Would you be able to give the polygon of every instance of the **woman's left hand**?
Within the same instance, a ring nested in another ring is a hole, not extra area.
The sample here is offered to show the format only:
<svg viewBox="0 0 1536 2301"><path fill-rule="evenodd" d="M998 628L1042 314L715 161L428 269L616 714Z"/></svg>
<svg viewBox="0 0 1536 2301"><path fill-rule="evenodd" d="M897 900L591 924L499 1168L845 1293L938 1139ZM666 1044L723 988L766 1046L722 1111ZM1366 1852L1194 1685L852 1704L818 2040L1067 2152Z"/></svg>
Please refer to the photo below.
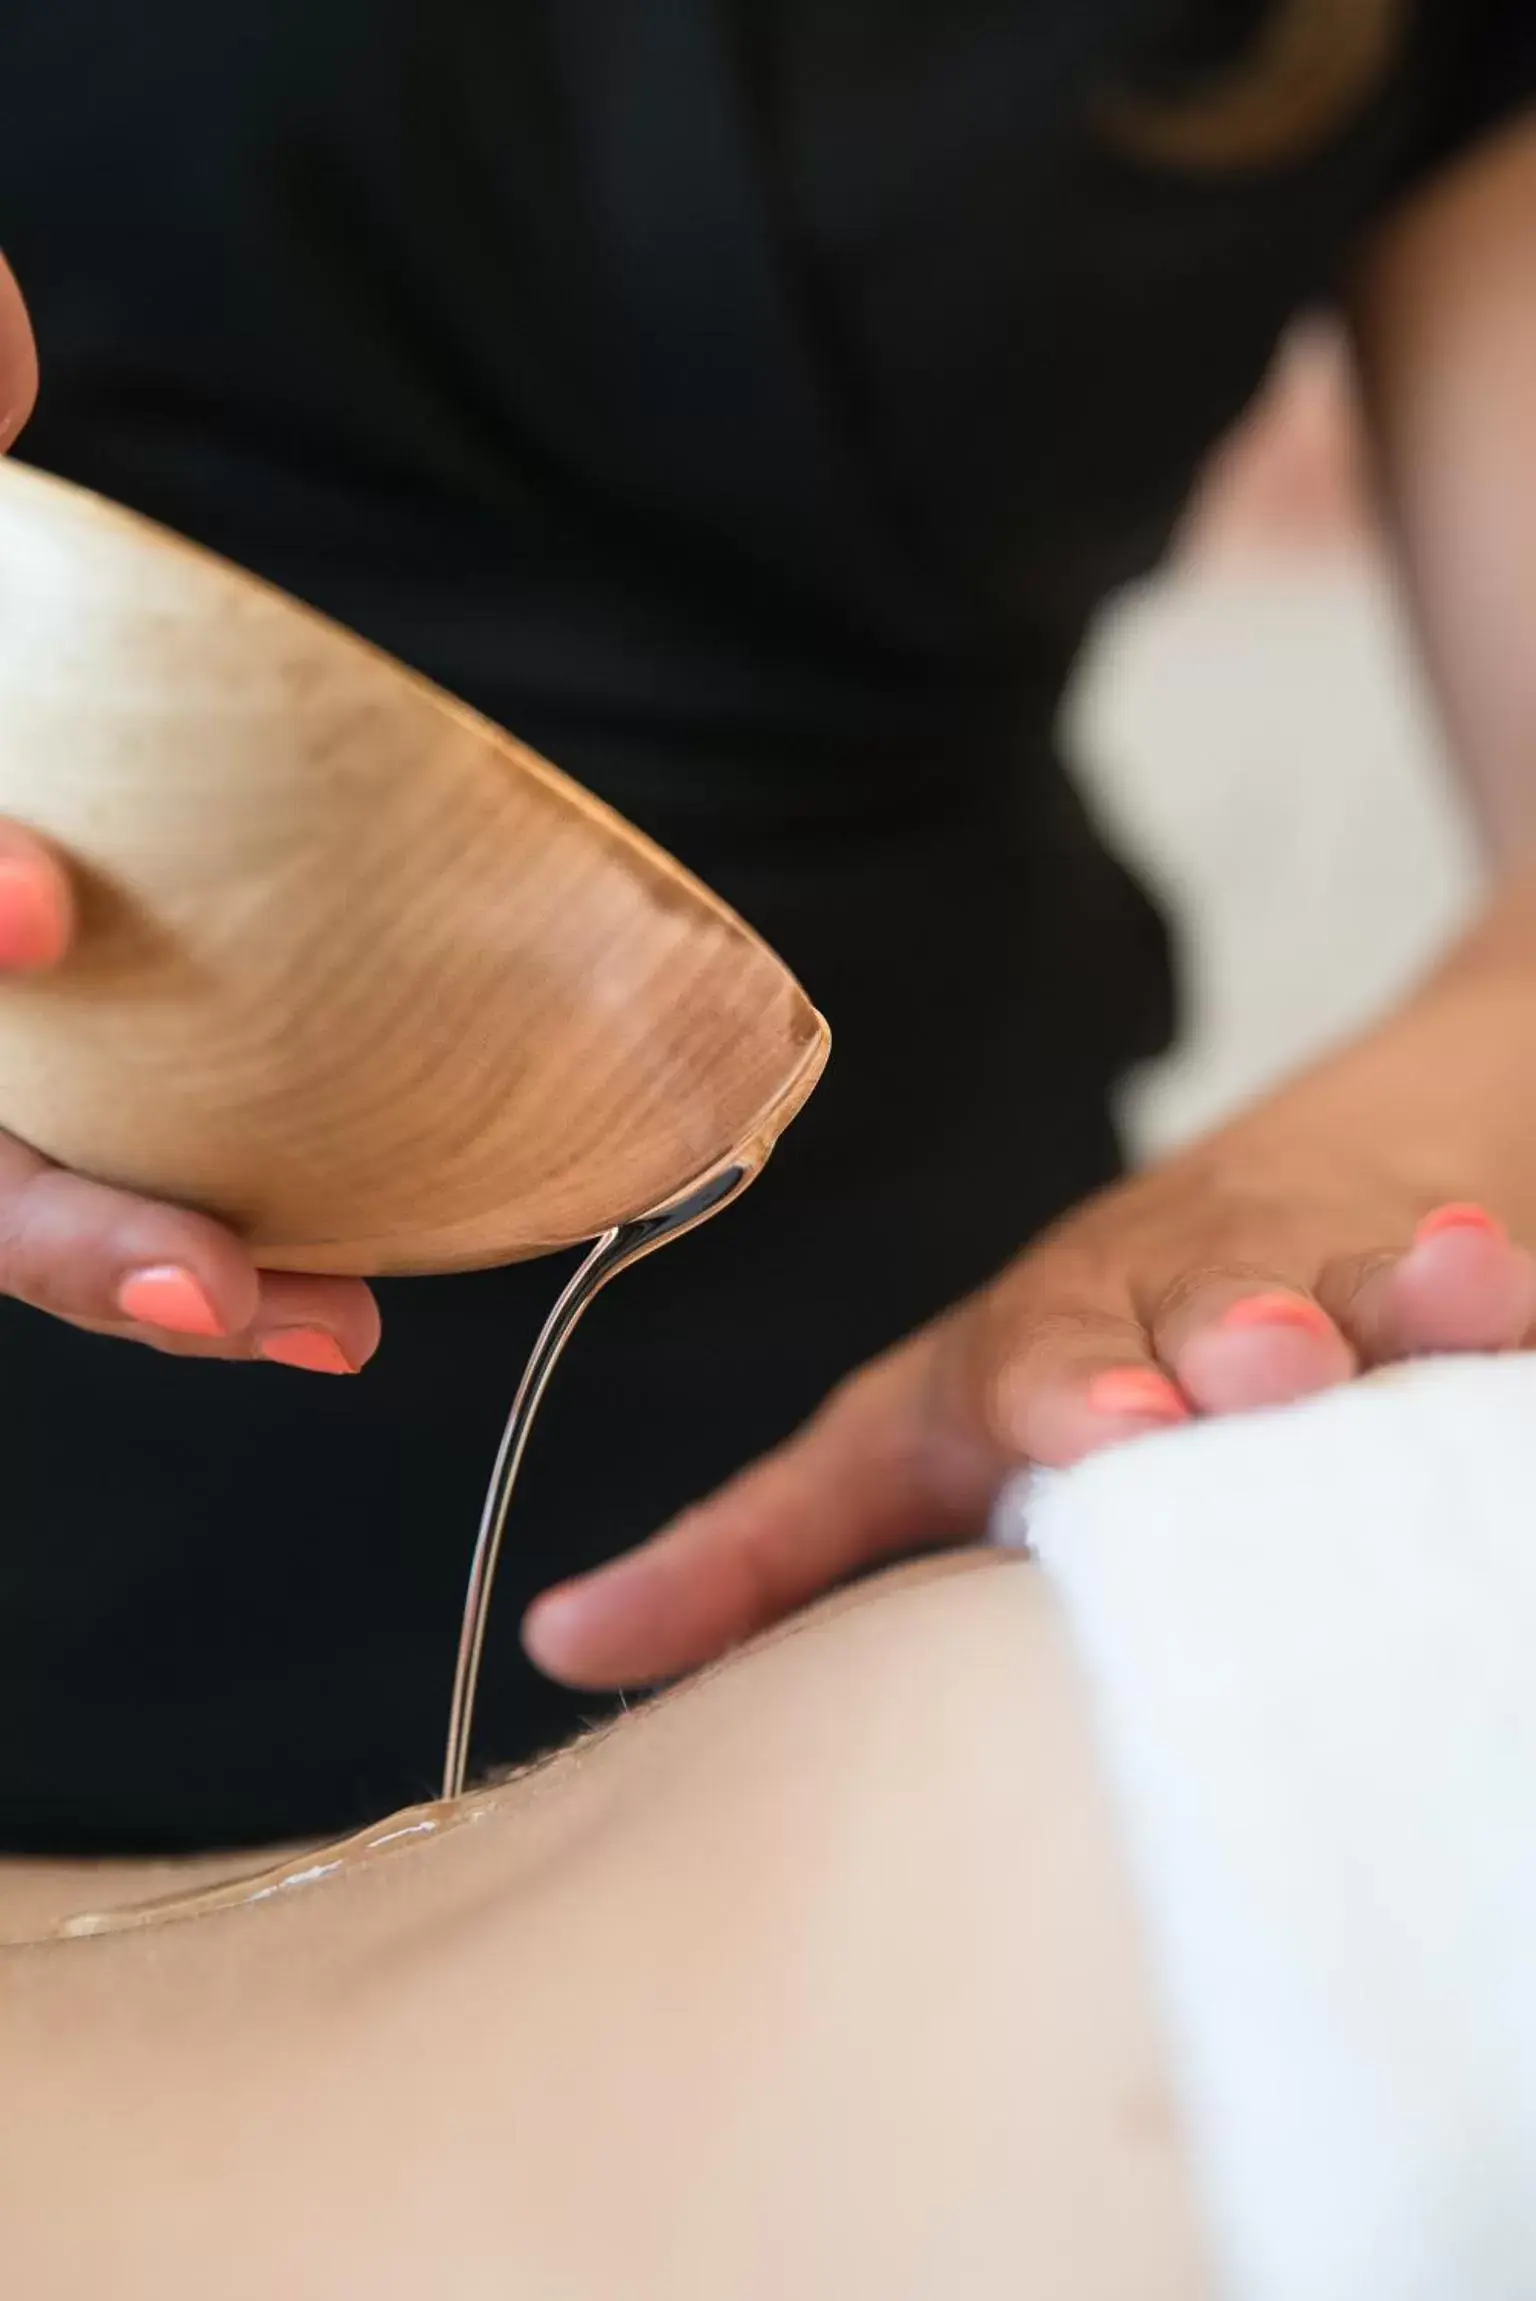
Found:
<svg viewBox="0 0 1536 2301"><path fill-rule="evenodd" d="M1390 1024L1217 1136L1079 1208L982 1292L850 1378L795 1437L632 1553L537 1600L523 1627L531 1657L552 1676L592 1687L672 1677L762 1629L830 1586L887 1557L980 1535L1000 1482L1023 1463L1054 1465L1185 1419L1279 1404L1414 1354L1518 1347L1536 1329L1536 1262L1504 1225L1536 1238L1536 1076L1536 886L1515 891L1432 988Z"/></svg>

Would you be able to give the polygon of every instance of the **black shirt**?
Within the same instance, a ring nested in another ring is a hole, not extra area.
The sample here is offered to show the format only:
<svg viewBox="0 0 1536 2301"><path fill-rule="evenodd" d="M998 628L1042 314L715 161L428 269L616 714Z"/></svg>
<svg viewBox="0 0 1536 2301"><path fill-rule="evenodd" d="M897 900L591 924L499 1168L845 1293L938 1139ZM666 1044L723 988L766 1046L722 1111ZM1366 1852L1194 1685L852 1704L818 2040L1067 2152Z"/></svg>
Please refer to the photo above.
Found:
<svg viewBox="0 0 1536 2301"><path fill-rule="evenodd" d="M1115 1170L1107 1087L1170 1023L1162 929L1094 836L1050 753L1053 710L1088 613L1107 589L1155 559L1200 456L1250 396L1290 315L1326 297L1362 230L1412 182L1532 85L1527 11L1469 0L1356 0L1292 11L1312 49L1298 88L1265 66L1278 0L281 0L8 0L0 91L0 231L37 318L44 396L23 453L197 536L354 625L531 740L669 844L769 935L833 1022L833 1068L761 1184L735 1212L613 1289L560 1373L507 1550L483 1701L482 1758L522 1756L592 1711L537 1680L515 1648L518 1608L543 1582L634 1540L803 1415L840 1372L984 1278L1048 1218ZM166 1361L1 1310L7 1506L0 1550L0 1841L36 1848L167 1847L335 1827L432 1788L479 1486L523 1351L559 1273L542 1268L385 1288L385 1350L357 1383Z"/></svg>

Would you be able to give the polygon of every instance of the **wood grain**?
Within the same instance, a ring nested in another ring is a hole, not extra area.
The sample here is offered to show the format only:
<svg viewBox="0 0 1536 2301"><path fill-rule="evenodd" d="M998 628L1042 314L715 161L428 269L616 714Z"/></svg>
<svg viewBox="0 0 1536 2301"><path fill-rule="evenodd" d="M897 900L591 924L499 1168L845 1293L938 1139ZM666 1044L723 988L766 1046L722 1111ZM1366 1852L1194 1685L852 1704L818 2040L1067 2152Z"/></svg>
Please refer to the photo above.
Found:
<svg viewBox="0 0 1536 2301"><path fill-rule="evenodd" d="M510 736L354 636L228 564L86 492L17 465L0 467L0 809L55 843L81 887L80 945L53 975L0 983L0 1122L54 1161L230 1220L268 1267L371 1274L485 1266L567 1246L663 1202L749 1142L765 1147L802 1105L826 1061L827 1027L781 962L726 905L622 819Z"/></svg>

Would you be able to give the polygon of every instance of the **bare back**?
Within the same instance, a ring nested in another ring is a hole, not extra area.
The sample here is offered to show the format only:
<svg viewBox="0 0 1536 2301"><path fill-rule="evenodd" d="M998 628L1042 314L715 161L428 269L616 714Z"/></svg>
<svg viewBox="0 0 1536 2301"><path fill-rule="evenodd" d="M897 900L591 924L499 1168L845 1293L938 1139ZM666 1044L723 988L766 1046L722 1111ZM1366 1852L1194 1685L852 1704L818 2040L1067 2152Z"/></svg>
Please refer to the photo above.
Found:
<svg viewBox="0 0 1536 2301"><path fill-rule="evenodd" d="M590 2301L807 2295L1168 2301L1204 2291L1183 2162L1125 1888L1075 1681L1051 1602L1028 1564L976 1553L891 1575L832 1604L541 1770L473 1800L452 1830L257 1906L0 1955L0 2213L12 2289L40 2301L336 2296ZM0 1923L12 1936L71 1906L165 1889L166 1872L77 1873L37 1865L0 1877Z"/></svg>

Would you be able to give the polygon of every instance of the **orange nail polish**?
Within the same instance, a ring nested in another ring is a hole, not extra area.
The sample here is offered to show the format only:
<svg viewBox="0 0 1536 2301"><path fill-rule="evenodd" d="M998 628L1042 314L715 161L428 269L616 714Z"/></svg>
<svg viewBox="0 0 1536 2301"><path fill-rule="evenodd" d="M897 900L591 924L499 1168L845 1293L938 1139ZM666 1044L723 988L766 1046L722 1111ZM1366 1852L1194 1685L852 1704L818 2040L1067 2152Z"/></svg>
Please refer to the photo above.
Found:
<svg viewBox="0 0 1536 2301"><path fill-rule="evenodd" d="M153 1266L132 1273L120 1284L116 1304L124 1317L171 1333L210 1338L221 1336L226 1330L195 1276L177 1265Z"/></svg>
<svg viewBox="0 0 1536 2301"><path fill-rule="evenodd" d="M277 1331L262 1338L257 1345L257 1355L263 1360L299 1370L335 1375L350 1375L357 1371L333 1335L321 1329L297 1328Z"/></svg>
<svg viewBox="0 0 1536 2301"><path fill-rule="evenodd" d="M1419 1244L1454 1230L1478 1232L1497 1238L1503 1238L1507 1235L1502 1224L1486 1210L1474 1203L1453 1202L1434 1210L1419 1223L1414 1233L1414 1243Z"/></svg>
<svg viewBox="0 0 1536 2301"><path fill-rule="evenodd" d="M1151 1367L1126 1366L1107 1369L1090 1380L1084 1393L1085 1401L1092 1412L1108 1415L1153 1417L1171 1421L1186 1419L1190 1410L1170 1380Z"/></svg>
<svg viewBox="0 0 1536 2301"><path fill-rule="evenodd" d="M1273 1291L1240 1297L1230 1305L1217 1322L1219 1329L1228 1332L1251 1330L1264 1327L1288 1327L1327 1336L1334 1333L1333 1323L1319 1306L1302 1296L1278 1291Z"/></svg>
<svg viewBox="0 0 1536 2301"><path fill-rule="evenodd" d="M36 868L18 860L0 860L0 969L24 972L53 965L62 954L63 935L56 897Z"/></svg>

